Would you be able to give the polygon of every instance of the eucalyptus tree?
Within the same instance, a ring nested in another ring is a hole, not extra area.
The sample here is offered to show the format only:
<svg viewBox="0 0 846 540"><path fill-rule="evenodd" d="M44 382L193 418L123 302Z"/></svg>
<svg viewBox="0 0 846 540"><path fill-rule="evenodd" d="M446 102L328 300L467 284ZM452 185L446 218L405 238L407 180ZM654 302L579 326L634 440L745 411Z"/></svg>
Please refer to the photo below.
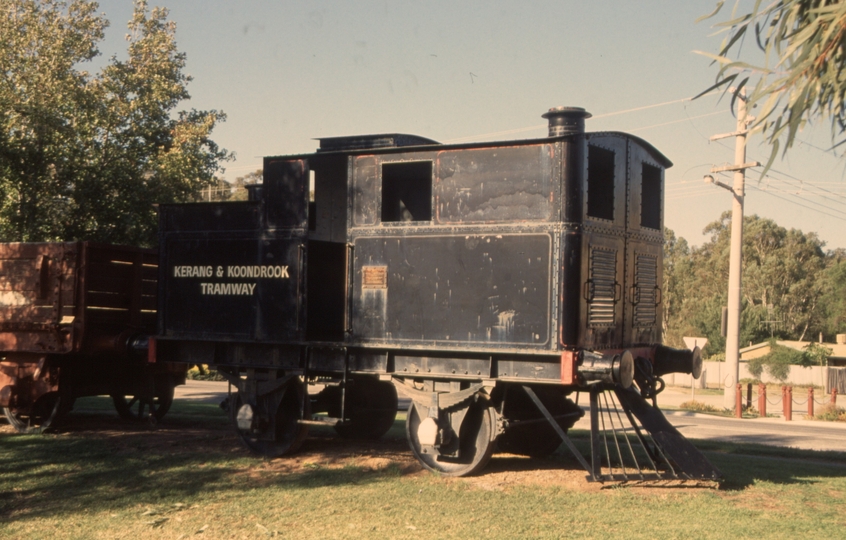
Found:
<svg viewBox="0 0 846 540"><path fill-rule="evenodd" d="M743 87L747 89L749 106L758 105L753 129L760 129L773 149L765 173L782 147L785 153L794 143L798 132L805 125L821 118L829 120L833 147L845 143L846 124L846 1L835 0L756 0L750 11L737 13L741 5L738 1L729 18L716 24L727 33L718 54L701 53L714 59L720 66L715 83L702 94L715 89L733 87L735 98ZM747 41L756 44L761 52L756 63L733 58ZM722 11L725 1L720 0L714 12L700 20L712 18Z"/></svg>
<svg viewBox="0 0 846 540"><path fill-rule="evenodd" d="M690 247L684 238L676 236L674 231L665 227L664 231L663 262L663 299L662 303L663 315L663 336L666 344L678 347L685 346L682 337L697 334L697 329L689 323L687 315L690 310L688 305L691 299L693 273L692 269Z"/></svg>
<svg viewBox="0 0 846 540"><path fill-rule="evenodd" d="M97 3L84 0L0 0L0 211L0 241L38 241L84 239L131 244L154 244L157 217L153 204L193 200L230 155L210 139L213 128L226 117L219 111L176 110L180 103L190 98L187 87L192 78L184 73L187 57L176 48L175 24L167 19L167 9L149 8L145 0L136 0L128 27L126 59L112 56L96 74L85 70L100 53L98 48L109 22L96 13Z"/></svg>
<svg viewBox="0 0 846 540"><path fill-rule="evenodd" d="M834 341L836 334L846 333L846 254L840 249L829 254L829 263L821 281L823 292L820 303L822 312L823 326L822 330L829 341Z"/></svg>
<svg viewBox="0 0 846 540"><path fill-rule="evenodd" d="M834 291L826 268L831 265L831 256L823 251L824 244L815 234L782 227L771 220L752 215L744 218L743 270L745 278L742 303L740 340L741 346L773 337L798 340L809 339L825 327L828 310L826 306L826 291ZM670 264L665 264L666 298L675 305L668 307L665 335L674 342L682 335L700 335L709 339L708 352L714 354L723 349L725 341L720 334L721 312L726 303L725 284L729 267L730 213L726 212L716 221L708 225L704 232L710 235L710 240L688 251L687 257L677 247L683 240L670 239L665 245L665 258L670 251Z"/></svg>

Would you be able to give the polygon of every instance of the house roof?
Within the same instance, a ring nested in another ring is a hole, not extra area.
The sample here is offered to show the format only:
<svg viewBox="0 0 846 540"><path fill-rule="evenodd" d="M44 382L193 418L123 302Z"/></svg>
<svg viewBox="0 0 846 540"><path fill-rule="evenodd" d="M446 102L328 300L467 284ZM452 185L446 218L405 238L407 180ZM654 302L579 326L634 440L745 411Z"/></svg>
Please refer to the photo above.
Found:
<svg viewBox="0 0 846 540"><path fill-rule="evenodd" d="M832 352L829 356L829 358L835 358L846 359L846 344L826 343L819 343L822 345L832 350ZM779 345L802 351L812 342L805 341L778 340L775 342ZM762 342L760 343L751 345L751 346L740 349L740 354L752 352L769 346L769 342Z"/></svg>

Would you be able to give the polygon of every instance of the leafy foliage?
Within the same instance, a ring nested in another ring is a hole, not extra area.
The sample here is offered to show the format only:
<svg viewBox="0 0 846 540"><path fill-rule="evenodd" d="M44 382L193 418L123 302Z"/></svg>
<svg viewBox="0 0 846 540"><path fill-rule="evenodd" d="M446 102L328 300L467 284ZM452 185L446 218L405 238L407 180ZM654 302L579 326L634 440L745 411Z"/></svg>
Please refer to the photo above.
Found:
<svg viewBox="0 0 846 540"><path fill-rule="evenodd" d="M202 189L201 194L201 199L208 202L217 201L246 201L249 197L247 186L263 184L263 173L262 169L258 169L243 176L237 177L234 182L215 177L210 185Z"/></svg>
<svg viewBox="0 0 846 540"><path fill-rule="evenodd" d="M97 47L109 22L96 14L97 4L86 0L0 0L0 199L0 241L45 241L83 239L141 245L154 244L157 218L153 204L193 200L230 155L209 138L212 129L226 117L218 111L175 111L179 103L190 98L186 88L191 78L183 72L186 59L176 48L174 23L167 20L167 9L149 9L145 0L136 0L129 27L127 58L122 61L113 56L99 73L93 74L79 68L99 55Z"/></svg>
<svg viewBox="0 0 846 540"><path fill-rule="evenodd" d="M771 220L752 215L744 218L743 273L743 289L740 344L763 341L772 337L786 339L803 340L826 327L824 319L828 309L820 304L825 292L831 288L826 278L827 267L833 259L822 250L824 245L815 234L781 227ZM730 236L730 213L726 212L704 230L711 235L710 241L690 250L682 239L676 239L669 229L665 234L664 296L668 301L665 307L665 339L669 345L681 346L683 335L697 335L709 338L705 353L711 356L725 349L725 340L720 334L721 312L727 301Z"/></svg>
<svg viewBox="0 0 846 540"><path fill-rule="evenodd" d="M831 262L822 277L822 283L823 293L821 299L821 306L823 325L821 329L826 335L834 335L846 331L846 264L840 252L835 252Z"/></svg>
<svg viewBox="0 0 846 540"><path fill-rule="evenodd" d="M690 251L687 241L683 238L677 238L672 230L665 227L664 232L663 262L664 266L663 277L663 300L662 304L665 341L679 347L683 344L682 337L696 332L694 328L680 325L679 316L683 310L685 298L685 292L691 287L689 281L692 277ZM672 327L673 333L671 333L670 321L677 322Z"/></svg>
<svg viewBox="0 0 846 540"><path fill-rule="evenodd" d="M828 358L832 353L833 349L811 341L805 348L802 355L801 365L807 367L816 365L821 366L825 365Z"/></svg>
<svg viewBox="0 0 846 540"><path fill-rule="evenodd" d="M846 142L841 136L846 128L846 71L846 3L839 0L777 0L766 3L756 0L750 12L737 15L737 6L729 19L715 25L727 32L718 55L703 53L721 65L714 84L702 94L721 88L727 90L733 84L735 99L744 88L752 88L747 100L750 105L759 105L753 127L761 130L773 148L767 170L778 153L783 139L785 152L793 145L797 134L801 128L818 117L830 118L832 143L836 145ZM746 38L752 36L763 54L762 63L755 64L728 58L733 53L739 53ZM714 12L699 20L715 17L723 8L725 1L720 0Z"/></svg>
<svg viewBox="0 0 846 540"><path fill-rule="evenodd" d="M231 199L234 200L247 200L248 198L247 186L261 184L263 183L263 169L259 169L249 173L242 177L237 177L233 185L234 190Z"/></svg>
<svg viewBox="0 0 846 540"><path fill-rule="evenodd" d="M757 358L751 359L747 365L750 373L756 378L760 378L764 370L770 375L780 381L785 382L789 376L790 370L790 365L802 365L806 359L803 353L794 349L777 344L774 340L770 340L770 352L766 355Z"/></svg>

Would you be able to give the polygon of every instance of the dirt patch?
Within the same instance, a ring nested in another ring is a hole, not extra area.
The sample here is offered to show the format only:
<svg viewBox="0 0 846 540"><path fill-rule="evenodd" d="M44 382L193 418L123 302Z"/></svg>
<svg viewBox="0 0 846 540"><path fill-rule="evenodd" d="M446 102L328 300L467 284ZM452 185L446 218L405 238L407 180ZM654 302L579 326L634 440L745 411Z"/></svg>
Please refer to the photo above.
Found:
<svg viewBox="0 0 846 540"><path fill-rule="evenodd" d="M589 482L587 478L587 472L580 468L573 459L573 464L563 463L563 460L531 458L509 454L496 454L480 475L458 479L455 479L481 489L500 491L519 486L556 486L572 490L595 492L602 489L602 484Z"/></svg>

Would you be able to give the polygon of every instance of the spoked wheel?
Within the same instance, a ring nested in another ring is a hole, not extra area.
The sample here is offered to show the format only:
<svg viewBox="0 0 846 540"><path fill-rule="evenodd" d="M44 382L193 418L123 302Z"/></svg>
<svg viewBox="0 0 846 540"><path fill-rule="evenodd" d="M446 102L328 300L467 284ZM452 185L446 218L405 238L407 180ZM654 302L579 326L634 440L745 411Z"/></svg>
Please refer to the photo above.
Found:
<svg viewBox="0 0 846 540"><path fill-rule="evenodd" d="M444 447L440 448L421 445L419 437L421 423L427 418L413 401L407 413L406 432L410 447L415 456L426 469L447 476L465 476L479 471L487 464L494 450L496 412L487 399L480 399L470 405L460 428L460 434Z"/></svg>
<svg viewBox="0 0 846 540"><path fill-rule="evenodd" d="M521 386L514 385L507 387L502 414L509 424L504 433L500 435L497 441L498 450L502 452L537 457L543 457L552 453L561 445L563 441ZM565 433L583 415L583 411L555 387L533 387L535 393Z"/></svg>
<svg viewBox="0 0 846 540"><path fill-rule="evenodd" d="M335 430L340 436L350 439L378 439L388 431L393 425L397 414L398 400L396 389L392 383L377 380L370 377L356 378L354 384L350 385L346 392L346 401L344 413L348 421L344 424L335 425ZM340 389L337 389L337 396L329 410L329 415L333 417L340 417L341 413L340 401L341 397Z"/></svg>
<svg viewBox="0 0 846 540"><path fill-rule="evenodd" d="M14 429L20 433L41 433L48 428L60 414L62 406L60 397L58 392L48 392L37 399L34 403L29 411L17 408L9 407L3 407L4 414Z"/></svg>
<svg viewBox="0 0 846 540"><path fill-rule="evenodd" d="M153 382L153 394L151 399L138 394L132 395L115 394L111 396L116 410L122 419L134 421L149 419L160 421L168 411L173 402L174 390L173 382L169 376L156 377Z"/></svg>
<svg viewBox="0 0 846 540"><path fill-rule="evenodd" d="M286 385L282 392L282 396L272 415L267 418L260 418L264 415L257 414L254 407L246 405L239 394L234 394L230 409L234 426L240 439L249 450L268 457L275 457L294 452L301 446L308 433L308 426L299 423L299 419L310 418L310 402L306 399L303 384L296 380ZM267 395L258 399L265 400L264 407L271 408L278 396ZM247 416L252 424L251 428L244 428Z"/></svg>

